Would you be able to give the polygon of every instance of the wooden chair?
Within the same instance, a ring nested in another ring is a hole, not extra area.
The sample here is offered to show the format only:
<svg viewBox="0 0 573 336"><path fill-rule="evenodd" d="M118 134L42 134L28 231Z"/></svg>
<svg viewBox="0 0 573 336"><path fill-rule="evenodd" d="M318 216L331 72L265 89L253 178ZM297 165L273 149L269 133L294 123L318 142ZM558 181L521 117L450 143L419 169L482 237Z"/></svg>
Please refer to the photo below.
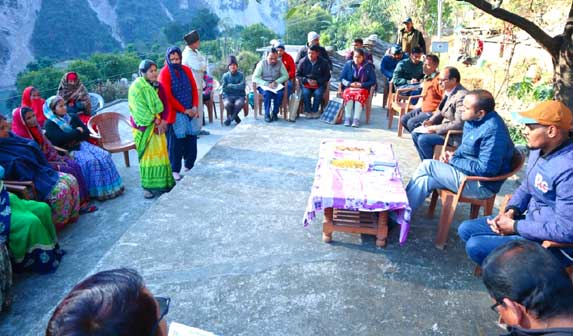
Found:
<svg viewBox="0 0 573 336"><path fill-rule="evenodd" d="M209 123L212 123L213 122L214 112L215 114L215 119L216 117L216 111L214 101L214 90L212 90L209 95L210 99L205 101L204 99L203 103L207 108L208 115L208 119Z"/></svg>
<svg viewBox="0 0 573 336"><path fill-rule="evenodd" d="M374 85L370 88L369 93L369 95L364 108L365 114L366 124L369 124L370 116L371 116L372 104L373 97L375 96L376 92L376 85ZM342 83L339 83L339 84L337 92L337 97L342 98Z"/></svg>
<svg viewBox="0 0 573 336"><path fill-rule="evenodd" d="M220 118L221 125L222 127L225 120L226 112L222 96L222 93L219 94L219 98ZM245 117L247 117L249 113L248 93L245 97L245 103L243 107L244 118Z"/></svg>
<svg viewBox="0 0 573 336"><path fill-rule="evenodd" d="M320 106L320 112L323 113L326 106L327 106L330 99L330 79L326 84L326 89L323 94L322 100ZM299 106L297 114L299 116L305 112L304 109L304 101L302 97L302 84L297 78L295 90L299 95L301 100Z"/></svg>
<svg viewBox="0 0 573 336"><path fill-rule="evenodd" d="M91 137L97 141L99 146L111 153L123 152L126 167L130 167L129 156L129 150L136 149L133 139L122 139L119 130L119 125L121 121L130 128L131 126L126 117L120 113L116 112L104 112L95 115L90 118L87 124Z"/></svg>
<svg viewBox="0 0 573 336"><path fill-rule="evenodd" d="M458 203L471 203L470 218L473 219L477 218L480 208L484 207L484 216L492 215L496 193L486 199L476 199L462 196L466 183L471 181L488 182L502 181L516 174L521 168L524 162L524 155L516 149L512 158L511 171L503 175L492 177L468 176L463 179L460 184L456 193L446 189L439 189L433 191L430 204L428 211L428 215L431 219L434 214L438 196L440 197L442 204L442 209L438 226L438 230L435 241L435 246L439 249L444 249L445 247L449 231Z"/></svg>
<svg viewBox="0 0 573 336"><path fill-rule="evenodd" d="M263 98L261 94L260 94L257 89L258 86L254 81L252 86L254 94L254 115L256 120L258 115L263 116ZM285 81L283 91L283 99L279 108L279 114L282 110L283 117L286 121L288 117L288 91L287 84ZM286 106L284 105L286 100Z"/></svg>
<svg viewBox="0 0 573 336"><path fill-rule="evenodd" d="M37 194L34 185L32 181L18 181L4 180L4 185L7 191L12 193L23 199L32 200L36 200Z"/></svg>
<svg viewBox="0 0 573 336"><path fill-rule="evenodd" d="M395 91L394 85L390 81L389 87L389 91L387 105L388 129L391 129L394 117L398 116L398 136L401 137L403 132L403 127L401 121L402 116L411 110L415 109L415 105L411 103L413 99L421 98L421 95L405 96L400 95L406 92L415 90L417 88L410 88L398 89Z"/></svg>

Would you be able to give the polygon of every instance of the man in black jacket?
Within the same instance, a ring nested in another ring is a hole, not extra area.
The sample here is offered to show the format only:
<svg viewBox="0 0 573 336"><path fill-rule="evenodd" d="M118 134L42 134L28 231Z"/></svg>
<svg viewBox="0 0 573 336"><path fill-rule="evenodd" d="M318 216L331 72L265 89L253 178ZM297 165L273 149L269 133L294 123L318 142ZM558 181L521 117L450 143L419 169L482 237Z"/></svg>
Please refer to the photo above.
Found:
<svg viewBox="0 0 573 336"><path fill-rule="evenodd" d="M573 335L573 285L570 278L557 258L536 242L523 239L511 241L497 248L488 256L483 265L483 281L494 303L490 308L499 314L508 327L508 336L547 335L558 336Z"/></svg>
<svg viewBox="0 0 573 336"><path fill-rule="evenodd" d="M313 31L309 32L307 37L308 43L300 49L295 60L295 64L298 66L299 64L308 54L310 47L314 46L318 46L319 50L319 56L325 59L327 62L330 70L332 70L332 62L325 48L320 45L320 35Z"/></svg>
<svg viewBox="0 0 573 336"><path fill-rule="evenodd" d="M309 48L308 55L299 62L297 69L296 75L302 88L302 97L304 104L304 112L310 119L315 119L321 117L318 111L324 92L329 89L326 86L330 78L330 70L327 61L323 58L319 56L320 52L320 48L318 45L314 45ZM311 102L311 98L313 98L312 105Z"/></svg>

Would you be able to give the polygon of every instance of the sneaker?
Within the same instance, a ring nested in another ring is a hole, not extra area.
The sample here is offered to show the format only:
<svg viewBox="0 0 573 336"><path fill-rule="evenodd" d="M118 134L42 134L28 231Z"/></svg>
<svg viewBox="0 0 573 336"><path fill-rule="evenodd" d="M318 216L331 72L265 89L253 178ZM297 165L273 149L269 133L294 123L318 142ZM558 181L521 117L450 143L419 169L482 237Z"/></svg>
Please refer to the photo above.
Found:
<svg viewBox="0 0 573 336"><path fill-rule="evenodd" d="M232 120L228 119L224 121L224 125L226 126L230 126L231 122L231 121Z"/></svg>
<svg viewBox="0 0 573 336"><path fill-rule="evenodd" d="M241 123L241 121L240 117L236 116L234 119L237 125L240 123Z"/></svg>
<svg viewBox="0 0 573 336"><path fill-rule="evenodd" d="M351 126L351 121L348 117L346 120L345 118L344 125L344 126L349 127Z"/></svg>
<svg viewBox="0 0 573 336"><path fill-rule="evenodd" d="M200 129L199 135L210 135L210 132L206 130L202 129L201 131Z"/></svg>
<svg viewBox="0 0 573 336"><path fill-rule="evenodd" d="M149 199L153 198L156 196L152 192L146 189L144 189L144 193L143 194L144 198Z"/></svg>
<svg viewBox="0 0 573 336"><path fill-rule="evenodd" d="M176 180L174 181L179 181L183 178L182 177L178 172L173 172L172 174L174 179Z"/></svg>
<svg viewBox="0 0 573 336"><path fill-rule="evenodd" d="M359 126L359 121L358 119L354 119L352 125L352 127L358 128Z"/></svg>
<svg viewBox="0 0 573 336"><path fill-rule="evenodd" d="M317 113L314 113L313 119L319 119L321 117L321 113L319 112L315 112Z"/></svg>
<svg viewBox="0 0 573 336"><path fill-rule="evenodd" d="M265 119L265 122L269 123L273 120L268 116L265 116L264 121Z"/></svg>
<svg viewBox="0 0 573 336"><path fill-rule="evenodd" d="M273 122L274 121L278 121L278 115L277 114L273 114L271 118Z"/></svg>

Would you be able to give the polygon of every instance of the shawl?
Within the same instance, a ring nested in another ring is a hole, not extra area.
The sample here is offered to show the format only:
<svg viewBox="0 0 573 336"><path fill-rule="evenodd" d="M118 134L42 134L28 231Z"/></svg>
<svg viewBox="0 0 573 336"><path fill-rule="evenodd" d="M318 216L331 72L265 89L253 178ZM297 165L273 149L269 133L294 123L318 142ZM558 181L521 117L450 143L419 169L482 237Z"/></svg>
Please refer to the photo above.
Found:
<svg viewBox="0 0 573 336"><path fill-rule="evenodd" d="M3 184L3 181L0 181L0 244L3 244L9 242L10 224L11 214L11 210L9 200L9 195ZM0 179L4 178L4 168L0 165Z"/></svg>
<svg viewBox="0 0 573 336"><path fill-rule="evenodd" d="M49 106L54 99L63 99L59 96L50 96L45 102L43 108L46 119L52 121L58 125L61 130L67 133L72 132L73 128L70 125L71 117L67 113L63 116L58 116L51 110Z"/></svg>
<svg viewBox="0 0 573 336"><path fill-rule="evenodd" d="M13 133L23 138L34 140L42 146L44 145L44 137L38 126L34 127L28 127L26 123L22 114L22 108L20 107L13 110L12 129Z"/></svg>
<svg viewBox="0 0 573 336"><path fill-rule="evenodd" d="M56 184L59 178L58 172L52 169L43 153L37 143L17 136L12 133L6 138L0 138L0 165L4 167L7 180L28 181L33 181L39 200L44 200L52 190Z"/></svg>
<svg viewBox="0 0 573 336"><path fill-rule="evenodd" d="M24 90L22 95L21 106L29 107L33 109L37 119L40 127L43 127L46 119L43 112L43 105L45 101L43 98L36 99L32 99L31 96L32 90L38 90L31 86L29 86Z"/></svg>
<svg viewBox="0 0 573 336"><path fill-rule="evenodd" d="M154 129L153 125L156 118L160 118L159 114L163 112L164 107L155 88L151 86L147 80L142 77L138 77L131 85L128 92L128 104L131 116L135 124L133 127L139 131L135 133L135 141L139 159L143 157L146 148L153 133ZM145 127L147 128L143 131L138 127Z"/></svg>
<svg viewBox="0 0 573 336"><path fill-rule="evenodd" d="M166 64L169 70L171 77L171 84L172 94L179 102L185 109L189 109L193 107L193 102L192 87L190 81L185 72L182 68L182 64L172 64L168 56L173 53L177 53L181 59L182 55L181 50L177 47L169 47L166 52Z"/></svg>
<svg viewBox="0 0 573 336"><path fill-rule="evenodd" d="M58 95L62 97L65 101L66 105L73 101L73 102L80 101L84 103L86 107L86 111L91 111L91 102L89 94L87 90L80 80L78 75L78 79L73 86L67 79L69 75L76 72L67 72L62 78L59 85L58 90Z"/></svg>

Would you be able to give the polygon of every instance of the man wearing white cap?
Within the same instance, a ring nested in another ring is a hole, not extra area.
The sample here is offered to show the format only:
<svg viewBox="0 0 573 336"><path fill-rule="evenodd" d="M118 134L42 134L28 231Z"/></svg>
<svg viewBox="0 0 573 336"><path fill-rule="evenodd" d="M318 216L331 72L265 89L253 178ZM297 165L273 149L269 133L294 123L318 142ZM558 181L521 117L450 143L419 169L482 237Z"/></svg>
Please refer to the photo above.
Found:
<svg viewBox="0 0 573 336"><path fill-rule="evenodd" d="M325 48L320 45L320 35L314 31L308 32L307 38L308 44L303 47L299 50L295 62L298 68L298 63L308 55L308 51L311 46L316 45L320 48L319 56L323 58L328 62L330 70L332 70L332 62Z"/></svg>

